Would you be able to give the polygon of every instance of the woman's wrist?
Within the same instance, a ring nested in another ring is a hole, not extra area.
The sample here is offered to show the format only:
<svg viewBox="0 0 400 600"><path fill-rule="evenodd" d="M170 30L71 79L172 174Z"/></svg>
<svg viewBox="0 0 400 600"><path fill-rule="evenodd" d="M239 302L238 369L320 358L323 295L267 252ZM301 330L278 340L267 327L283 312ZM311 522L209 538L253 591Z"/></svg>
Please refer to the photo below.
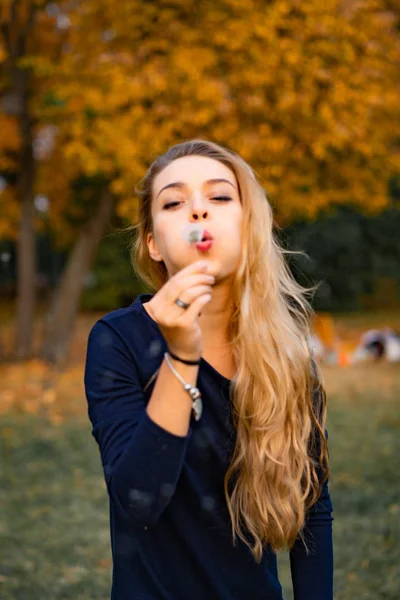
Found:
<svg viewBox="0 0 400 600"><path fill-rule="evenodd" d="M181 354L182 353L177 354L169 349L167 347L167 351L170 356L174 359L185 364L194 365L198 365L200 364L201 356L196 356L190 355L192 356Z"/></svg>

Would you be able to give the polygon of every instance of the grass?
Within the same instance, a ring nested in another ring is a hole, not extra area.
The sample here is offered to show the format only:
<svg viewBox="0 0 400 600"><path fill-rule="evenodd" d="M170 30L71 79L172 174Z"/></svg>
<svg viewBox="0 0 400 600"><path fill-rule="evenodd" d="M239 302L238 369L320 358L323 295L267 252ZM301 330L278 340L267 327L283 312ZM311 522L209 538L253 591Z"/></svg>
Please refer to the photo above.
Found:
<svg viewBox="0 0 400 600"><path fill-rule="evenodd" d="M108 598L111 578L111 556L109 548L108 511L105 487L96 450L91 440L89 427L77 418L59 426L33 415L3 415L1 419L1 450L2 464L0 502L3 516L0 533L0 595L3 600L44 600L69 599L80 600Z"/></svg>
<svg viewBox="0 0 400 600"><path fill-rule="evenodd" d="M38 415L8 414L1 417L0 428L2 467L0 501L3 518L0 533L0 595L5 600L108 599L111 577L111 557L109 545L108 504L97 450L86 419L74 417L60 424L55 424ZM400 516L398 460L400 453L400 411L396 396L383 397L365 392L351 401L347 397L330 397L329 427L332 470L331 492L335 511L334 531L336 600L396 600L400 594ZM287 555L279 557L280 575L285 591L285 600L292 598Z"/></svg>
<svg viewBox="0 0 400 600"><path fill-rule="evenodd" d="M394 600L400 598L400 513L398 459L400 448L400 408L397 394L387 399L384 394L380 394L366 393L352 401L345 397L331 397L328 422L330 453L332 475L330 485L335 519L333 523L335 563L335 600ZM280 556L280 577L285 587L285 600L292 600L287 556Z"/></svg>
<svg viewBox="0 0 400 600"><path fill-rule="evenodd" d="M97 447L91 435L83 392L82 365L88 332L95 317L83 315L77 324L69 364L61 370L49 369L36 360L21 364L3 364L0 368L2 387L0 391L0 593L1 600L109 600L112 567L109 536L108 501ZM400 454L400 365L373 364L343 368L332 366L323 368L329 404L328 427L332 477L330 484L335 519L333 523L335 558L335 600L397 600L400 596L400 480L397 461ZM293 600L287 554L279 555L279 572L286 600ZM357 331L368 325L365 321L352 324ZM337 326L346 329L346 317Z"/></svg>

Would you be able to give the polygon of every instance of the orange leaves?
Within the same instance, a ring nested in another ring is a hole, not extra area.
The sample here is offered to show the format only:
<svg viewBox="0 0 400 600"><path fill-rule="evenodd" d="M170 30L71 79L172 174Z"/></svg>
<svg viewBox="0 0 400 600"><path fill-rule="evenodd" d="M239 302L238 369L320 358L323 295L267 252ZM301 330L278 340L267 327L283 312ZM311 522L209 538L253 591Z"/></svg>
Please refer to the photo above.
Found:
<svg viewBox="0 0 400 600"><path fill-rule="evenodd" d="M31 360L21 363L5 362L0 365L0 376L2 383L0 391L0 413L17 412L43 415L51 419L55 424L62 423L66 418L87 415L87 405L84 394L83 370L88 333L96 320L103 315L97 314L79 314L72 341L70 356L62 368L52 367L39 360ZM322 366L325 385L329 396L335 396L336 400L346 397L353 398L354 403L376 401L376 394L384 401L397 401L400 382L398 367L385 363L373 365L354 364L347 370L335 365ZM337 343L337 339L342 340L342 349L353 349L362 333L367 329L387 325L398 327L399 323L395 314L371 314L365 323L353 315L336 318L334 324L329 314L320 314L316 316L315 330L327 346L334 347ZM12 321L6 322L3 314L2 331L5 335L5 345L11 347L11 340L14 329ZM35 320L35 347L40 345L42 328L40 318ZM11 435L8 430L3 430L4 435ZM390 509L399 512L395 508Z"/></svg>
<svg viewBox="0 0 400 600"><path fill-rule="evenodd" d="M14 194L8 185L0 193L0 239L11 239L16 237L18 231L20 216L20 206L16 200Z"/></svg>
<svg viewBox="0 0 400 600"><path fill-rule="evenodd" d="M319 210L334 202L354 202L367 211L384 206L387 180L399 169L400 155L395 133L400 126L400 110L398 101L400 46L399 35L390 19L383 18L384 0L355 3L286 0L258 3L253 0L181 1L151 3L140 0L122 1L117 6L104 0L88 0L82 5L59 4L59 10L68 17L68 28L57 28L57 19L40 10L34 37L36 43L21 63L32 68L32 106L39 121L54 123L59 127L57 158L67 187L70 178L79 173L89 175L106 174L121 202L120 215L132 214L133 190L151 159L177 141L193 137L211 138L241 153L264 179L271 199L278 208L277 218L284 222L300 212L314 218ZM53 206L58 204L58 183L53 194L49 184L45 185ZM61 194L59 217L66 198ZM0 164L7 158L0 148ZM39 166L47 172L48 160Z"/></svg>
<svg viewBox="0 0 400 600"><path fill-rule="evenodd" d="M0 113L0 170L14 169L15 165L15 153L19 148L21 140L17 122L15 118L11 116Z"/></svg>

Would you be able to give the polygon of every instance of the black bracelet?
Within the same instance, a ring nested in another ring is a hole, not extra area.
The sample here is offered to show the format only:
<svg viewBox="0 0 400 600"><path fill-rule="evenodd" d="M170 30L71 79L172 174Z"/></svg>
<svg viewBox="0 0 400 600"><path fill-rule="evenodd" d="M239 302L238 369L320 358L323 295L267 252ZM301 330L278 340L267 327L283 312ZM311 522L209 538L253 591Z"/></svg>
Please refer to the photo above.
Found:
<svg viewBox="0 0 400 600"><path fill-rule="evenodd" d="M197 361L193 361L185 360L180 358L174 354L168 349L168 354L173 358L183 363L190 365L200 365L200 359Z"/></svg>

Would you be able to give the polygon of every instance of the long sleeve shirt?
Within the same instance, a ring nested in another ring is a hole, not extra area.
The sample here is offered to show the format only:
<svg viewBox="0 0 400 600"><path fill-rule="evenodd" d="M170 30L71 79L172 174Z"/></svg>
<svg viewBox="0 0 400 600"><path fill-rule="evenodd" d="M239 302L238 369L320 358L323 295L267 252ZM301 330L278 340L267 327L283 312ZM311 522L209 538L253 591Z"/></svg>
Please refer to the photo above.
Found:
<svg viewBox="0 0 400 600"><path fill-rule="evenodd" d="M282 600L282 588L279 581L276 555L267 544L260 564L256 562L247 545L239 538L235 547L232 542L231 523L223 488L223 480L234 449L235 433L228 401L230 381L202 358L196 383L202 393L203 414L198 422L192 416L187 436L175 435L154 422L145 411L157 377L146 387L152 376L161 365L167 345L157 324L143 307L143 303L151 299L152 294L140 294L129 307L112 311L97 321L91 329L88 340L84 380L92 433L99 447L110 504L110 523L113 570L111 600L272 600ZM310 552L307 556L302 540L298 540L289 553L295 600L333 600L332 504L326 481L319 499L311 508L307 516L305 535Z"/></svg>

